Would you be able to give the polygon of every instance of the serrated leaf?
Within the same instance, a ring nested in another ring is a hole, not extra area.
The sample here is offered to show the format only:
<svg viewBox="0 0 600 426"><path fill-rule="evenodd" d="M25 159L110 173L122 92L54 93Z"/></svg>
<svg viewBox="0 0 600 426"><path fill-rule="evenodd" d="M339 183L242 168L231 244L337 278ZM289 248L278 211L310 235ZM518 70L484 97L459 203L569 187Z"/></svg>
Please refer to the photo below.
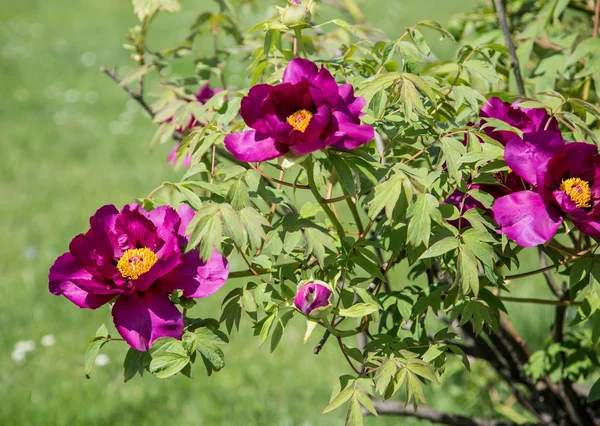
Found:
<svg viewBox="0 0 600 426"><path fill-rule="evenodd" d="M252 207L246 207L239 212L240 220L245 230L251 245L253 249L257 249L260 247L262 240L266 240L267 237L263 227L270 227L271 225L265 217Z"/></svg>
<svg viewBox="0 0 600 426"><path fill-rule="evenodd" d="M239 247L243 247L245 242L244 235L244 228L237 213L229 204L224 203L219 205L219 209L223 222L225 230L235 243Z"/></svg>
<svg viewBox="0 0 600 426"><path fill-rule="evenodd" d="M395 207L401 194L403 185L404 177L399 174L397 174L385 182L375 187L375 196L369 205L369 209L368 213L370 218L376 218L379 213L385 208L385 212L388 220L392 220L394 207Z"/></svg>
<svg viewBox="0 0 600 426"><path fill-rule="evenodd" d="M416 247L422 243L428 246L431 232L431 218L435 215L440 215L437 209L439 203L437 199L430 194L418 194L415 203L410 206L407 212L407 215L410 219L407 232L407 240Z"/></svg>

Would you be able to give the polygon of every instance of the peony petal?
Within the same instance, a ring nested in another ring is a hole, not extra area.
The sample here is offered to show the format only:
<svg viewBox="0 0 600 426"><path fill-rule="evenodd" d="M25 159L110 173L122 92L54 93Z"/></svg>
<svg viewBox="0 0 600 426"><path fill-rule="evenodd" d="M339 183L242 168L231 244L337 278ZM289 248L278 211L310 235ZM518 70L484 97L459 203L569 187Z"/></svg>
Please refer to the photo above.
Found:
<svg viewBox="0 0 600 426"><path fill-rule="evenodd" d="M493 206L494 217L496 221L502 228L502 232L522 246L526 247L530 247L545 243L551 239L555 234L563 219L558 208L553 206L546 206L538 193L531 191L522 191L504 196L496 200Z"/></svg>
<svg viewBox="0 0 600 426"><path fill-rule="evenodd" d="M93 239L88 231L88 234L80 234L73 238L69 246L70 253L90 272L99 277L102 277L107 280L112 280L120 284L124 283L121 276L114 263L114 259L113 255L97 249L94 244L97 240Z"/></svg>
<svg viewBox="0 0 600 426"><path fill-rule="evenodd" d="M57 259L50 269L49 276L49 289L52 294L57 295L63 295L73 303L81 308L95 309L110 301L114 296L114 294L94 294L82 288L75 283L88 283L91 287L108 288L108 283L100 279L95 277L83 267L77 259L69 253L65 253Z"/></svg>
<svg viewBox="0 0 600 426"><path fill-rule="evenodd" d="M257 162L269 160L283 155L289 151L288 147L263 134L250 129L250 131L228 134L225 138L225 146L233 155L237 160L248 162Z"/></svg>
<svg viewBox="0 0 600 426"><path fill-rule="evenodd" d="M334 108L338 103L339 97L339 87L336 82L334 78L328 70L323 66L322 66L313 83L322 93L326 101Z"/></svg>
<svg viewBox="0 0 600 426"><path fill-rule="evenodd" d="M314 80L317 75L319 71L317 65L310 61L306 59L300 58L295 58L294 60L290 61L285 70L283 75L282 82L285 83L290 83L294 84L302 81L303 78L307 79L310 83Z"/></svg>
<svg viewBox="0 0 600 426"><path fill-rule="evenodd" d="M167 293L157 290L150 290L144 293L136 292L130 295L124 295L119 297L113 306L112 313L115 327L119 333L132 348L141 351L147 351L155 340L162 337L171 337L179 340L183 332L183 318L181 313L170 301Z"/></svg>
<svg viewBox="0 0 600 426"><path fill-rule="evenodd" d="M247 96L242 99L240 109L240 114L246 124L250 127L263 133L267 131L267 130L262 111L263 102L266 100L272 89L272 86L265 84L259 84L251 88Z"/></svg>
<svg viewBox="0 0 600 426"><path fill-rule="evenodd" d="M187 238L190 235L186 232L189 224L195 215L195 211L188 205L182 202L178 208L177 212L181 219L180 225L178 230L178 234Z"/></svg>
<svg viewBox="0 0 600 426"><path fill-rule="evenodd" d="M589 216L582 220L579 220L572 218L574 225L582 232L596 239L596 240L600 240L600 217L595 216Z"/></svg>
<svg viewBox="0 0 600 426"><path fill-rule="evenodd" d="M362 111L366 104L365 98L361 97L354 97L354 87L350 84L343 84L345 85L340 85L338 90L340 97L337 108L336 109L343 112L347 112L351 115L357 117L364 115Z"/></svg>
<svg viewBox="0 0 600 426"><path fill-rule="evenodd" d="M507 144L504 155L505 161L510 168L527 182L533 185L537 185L537 171L540 167L544 167L556 152L564 146L565 142L560 134L549 131L540 131L540 132L524 135L524 140L515 135Z"/></svg>
<svg viewBox="0 0 600 426"><path fill-rule="evenodd" d="M581 142L572 142L564 145L553 157L547 166L548 172L553 178L552 183L560 185L563 178L578 177L589 182L594 181L597 167L596 163L597 161L598 148L594 145Z"/></svg>
<svg viewBox="0 0 600 426"><path fill-rule="evenodd" d="M320 150L324 149L326 146L323 140L319 138L314 138L316 139L308 140L305 142L300 142L290 146L290 151L296 155L300 156L304 155Z"/></svg>
<svg viewBox="0 0 600 426"><path fill-rule="evenodd" d="M140 248L145 247L156 252L158 241L158 233L156 225L149 219L149 213L136 203L125 205L116 219L115 227L115 231L118 237L118 244L124 250Z"/></svg>
<svg viewBox="0 0 600 426"><path fill-rule="evenodd" d="M198 101L204 104L205 103L209 100L216 94L222 91L222 89L218 88L212 89L210 85L210 83L206 83L205 85L200 88L198 92L195 96Z"/></svg>
<svg viewBox="0 0 600 426"><path fill-rule="evenodd" d="M190 298L201 298L206 297L214 293L224 285L229 275L228 260L214 249L210 258L207 262L203 262L198 251L191 251L184 255L182 264L176 268L167 275L159 280L158 285L164 291L170 293L178 289L183 290L183 296Z"/></svg>
<svg viewBox="0 0 600 426"><path fill-rule="evenodd" d="M123 251L118 245L116 235L115 227L117 218L119 214L117 208L113 205L105 205L96 211L96 212L90 219L90 229L86 235L90 240L92 245L97 252L106 257L118 258L122 255Z"/></svg>
<svg viewBox="0 0 600 426"><path fill-rule="evenodd" d="M336 110L333 114L335 120L332 120L335 133L341 133L345 136L331 145L337 148L347 150L354 149L362 145L371 141L374 137L374 129L368 125L361 125L358 119L354 121L348 116ZM328 141L325 142L329 145Z"/></svg>

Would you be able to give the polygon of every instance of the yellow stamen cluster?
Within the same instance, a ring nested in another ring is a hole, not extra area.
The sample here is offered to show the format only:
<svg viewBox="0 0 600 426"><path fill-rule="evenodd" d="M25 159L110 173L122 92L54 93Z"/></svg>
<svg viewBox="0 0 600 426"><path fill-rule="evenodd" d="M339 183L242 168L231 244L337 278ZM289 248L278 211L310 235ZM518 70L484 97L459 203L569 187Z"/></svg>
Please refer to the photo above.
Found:
<svg viewBox="0 0 600 426"><path fill-rule="evenodd" d="M579 208L587 208L592 207L590 203L592 199L589 183L579 178L574 177L563 180L561 184L559 189L565 192L576 205Z"/></svg>
<svg viewBox="0 0 600 426"><path fill-rule="evenodd" d="M287 121L294 129L304 133L309 124L313 116L312 113L304 109L295 112L287 118Z"/></svg>
<svg viewBox="0 0 600 426"><path fill-rule="evenodd" d="M138 249L128 249L119 260L116 267L124 278L132 280L137 280L141 275L150 270L153 265L158 261L156 254L147 248L142 248Z"/></svg>

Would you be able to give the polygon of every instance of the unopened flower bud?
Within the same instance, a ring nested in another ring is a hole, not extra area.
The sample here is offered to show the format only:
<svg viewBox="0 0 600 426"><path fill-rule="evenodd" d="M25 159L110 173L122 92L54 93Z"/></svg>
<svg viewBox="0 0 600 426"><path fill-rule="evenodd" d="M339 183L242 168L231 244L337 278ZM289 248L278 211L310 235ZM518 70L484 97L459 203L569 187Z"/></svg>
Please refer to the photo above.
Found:
<svg viewBox="0 0 600 426"><path fill-rule="evenodd" d="M300 282L294 301L296 308L305 315L315 318L321 318L329 314L333 307L330 302L332 291L325 282L316 280L309 280L307 281Z"/></svg>
<svg viewBox="0 0 600 426"><path fill-rule="evenodd" d="M292 0L291 4L288 4L286 8L280 9L281 15L281 20L283 24L290 28L301 27L310 24L312 16L311 12L308 7L304 5L299 1Z"/></svg>

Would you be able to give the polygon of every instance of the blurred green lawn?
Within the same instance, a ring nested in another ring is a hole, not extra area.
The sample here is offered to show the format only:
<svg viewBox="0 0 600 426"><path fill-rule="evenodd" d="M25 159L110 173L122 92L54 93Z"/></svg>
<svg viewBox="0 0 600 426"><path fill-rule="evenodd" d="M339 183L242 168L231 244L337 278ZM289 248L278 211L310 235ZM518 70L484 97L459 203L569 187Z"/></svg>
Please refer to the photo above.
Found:
<svg viewBox="0 0 600 426"><path fill-rule="evenodd" d="M47 272L54 259L66 250L71 237L86 230L88 218L100 205L111 203L119 206L147 193L163 180L179 178L181 171L175 171L164 161L171 146L148 148L154 129L137 105L128 99L124 92L98 70L100 64L109 66L129 63L127 53L121 48L127 29L137 23L129 0L65 1L24 0L3 4L0 22L0 199L0 336L0 423L8 425L72 425L171 424L184 425L343 425L344 413L340 410L325 416L319 414L327 403L335 377L349 371L333 345L328 345L318 358L311 353L317 335L306 345L301 344L305 324L298 318L287 330L277 351L270 355L267 347L259 349L246 320L226 350L226 368L208 379L199 363L194 367L195 380L180 376L166 380L146 377L123 384L121 363L127 348L117 343L107 345L104 351L109 357L108 365L96 367L90 380L84 379L83 360L87 340L101 323L112 324L108 308L92 312L80 310L63 298L52 297L47 290ZM390 37L398 37L403 27L422 19L435 19L445 24L452 13L467 9L473 3L467 0L369 0L362 3L369 22L382 27ZM464 393L471 379L460 370L443 389L430 387L426 393L432 406L455 412L475 412L491 414L479 405L479 395ZM160 31L151 34L150 43L181 38L199 10L214 7L209 0L183 1L184 12L159 22ZM527 339L538 348L553 317L551 307L514 312ZM16 342L33 339L37 347L20 363L10 357ZM195 309L198 316L218 315L219 296L199 303ZM367 424L422 424L409 419L367 419ZM39 340L50 333L56 337L56 345L44 347ZM259 0L262 9L249 14L261 18L270 2ZM243 84L244 69L232 81ZM522 294L532 294L537 286L531 286Z"/></svg>

